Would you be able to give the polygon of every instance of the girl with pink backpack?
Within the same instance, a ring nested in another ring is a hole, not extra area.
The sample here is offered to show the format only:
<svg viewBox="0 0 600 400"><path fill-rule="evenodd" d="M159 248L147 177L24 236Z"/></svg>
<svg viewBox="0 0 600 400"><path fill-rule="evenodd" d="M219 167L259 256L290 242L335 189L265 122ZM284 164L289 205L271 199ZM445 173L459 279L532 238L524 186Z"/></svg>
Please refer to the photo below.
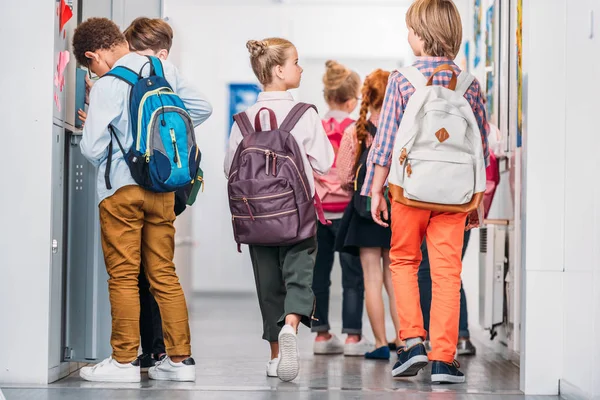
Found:
<svg viewBox="0 0 600 400"><path fill-rule="evenodd" d="M312 325L312 331L317 333L313 348L314 354L344 354L348 356L362 356L373 347L362 337L362 320L364 296L363 275L359 257L345 253L339 253L342 272L343 302L342 307L342 333L348 335L344 345L335 335L330 333L329 314L330 279L334 261L335 243L343 213L352 198L352 192L345 189L337 174L336 161L332 169L324 176L315 175L316 190L322 200L325 217L331 221L331 225L318 223L317 232L318 248L312 287L316 297L315 320ZM349 115L357 107L360 96L361 80L357 73L334 61L327 61L324 79L324 97L330 109L323 119L323 125L336 154L340 146L344 132L354 121Z"/></svg>

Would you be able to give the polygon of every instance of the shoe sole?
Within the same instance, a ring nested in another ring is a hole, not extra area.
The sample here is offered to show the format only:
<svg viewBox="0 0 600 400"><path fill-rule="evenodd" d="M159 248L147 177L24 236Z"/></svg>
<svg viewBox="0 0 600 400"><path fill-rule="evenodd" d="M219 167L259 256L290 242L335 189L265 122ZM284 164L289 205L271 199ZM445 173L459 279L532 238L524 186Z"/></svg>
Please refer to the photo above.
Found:
<svg viewBox="0 0 600 400"><path fill-rule="evenodd" d="M85 380L91 382L95 382L118 383L141 383L141 376L133 377L122 377L124 376L116 377L102 377L98 376L88 375L80 371L80 377Z"/></svg>
<svg viewBox="0 0 600 400"><path fill-rule="evenodd" d="M343 350L329 351L325 351L313 350L313 354L316 355L337 355L344 354L344 352Z"/></svg>
<svg viewBox="0 0 600 400"><path fill-rule="evenodd" d="M188 382L194 382L196 379L195 373L195 369L191 369L191 372L186 371L185 373L177 373L161 372L149 371L148 374L149 379L160 381L165 381Z"/></svg>
<svg viewBox="0 0 600 400"><path fill-rule="evenodd" d="M399 377L411 377L416 376L419 372L421 370L427 366L429 361L427 356L422 355L413 357L405 363L392 371L392 375L394 378Z"/></svg>
<svg viewBox="0 0 600 400"><path fill-rule="evenodd" d="M283 333L279 336L280 360L277 369L277 374L280 380L287 382L294 380L298 376L299 370L299 365L297 341L297 337L292 333Z"/></svg>
<svg viewBox="0 0 600 400"><path fill-rule="evenodd" d="M465 376L458 376L443 374L432 374L431 379L432 383L437 384L454 384L465 383L466 379Z"/></svg>

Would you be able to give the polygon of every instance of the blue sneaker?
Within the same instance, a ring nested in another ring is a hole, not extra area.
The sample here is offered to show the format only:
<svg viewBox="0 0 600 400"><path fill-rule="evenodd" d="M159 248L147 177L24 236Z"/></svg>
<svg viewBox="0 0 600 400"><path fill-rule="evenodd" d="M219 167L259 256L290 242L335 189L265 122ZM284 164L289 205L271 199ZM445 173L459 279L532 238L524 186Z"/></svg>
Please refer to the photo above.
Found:
<svg viewBox="0 0 600 400"><path fill-rule="evenodd" d="M420 370L426 367L428 363L428 357L424 345L420 343L408 349L404 347L398 351L398 360L394 366L392 373L392 377L409 377L416 376Z"/></svg>
<svg viewBox="0 0 600 400"><path fill-rule="evenodd" d="M376 360L389 360L390 356L390 351L389 347L385 346L376 349L372 351L365 354L365 358L367 359Z"/></svg>
<svg viewBox="0 0 600 400"><path fill-rule="evenodd" d="M432 372L431 379L432 383L442 384L455 383L465 383L465 375L457 368L461 368L459 362L455 360L450 364L440 361L433 361L432 368Z"/></svg>

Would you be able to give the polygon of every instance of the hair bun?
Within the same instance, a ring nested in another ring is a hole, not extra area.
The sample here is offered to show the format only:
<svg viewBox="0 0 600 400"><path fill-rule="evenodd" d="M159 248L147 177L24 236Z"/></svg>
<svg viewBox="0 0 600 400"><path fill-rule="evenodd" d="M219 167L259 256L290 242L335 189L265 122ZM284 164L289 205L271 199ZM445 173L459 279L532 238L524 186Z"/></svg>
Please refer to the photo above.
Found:
<svg viewBox="0 0 600 400"><path fill-rule="evenodd" d="M258 57L264 54L265 54L266 51L268 47L268 43L265 41L249 40L246 45L247 48L252 57Z"/></svg>
<svg viewBox="0 0 600 400"><path fill-rule="evenodd" d="M326 67L326 71L323 78L323 82L326 89L333 90L338 89L351 74L353 72L343 65L334 60L329 60L325 63Z"/></svg>

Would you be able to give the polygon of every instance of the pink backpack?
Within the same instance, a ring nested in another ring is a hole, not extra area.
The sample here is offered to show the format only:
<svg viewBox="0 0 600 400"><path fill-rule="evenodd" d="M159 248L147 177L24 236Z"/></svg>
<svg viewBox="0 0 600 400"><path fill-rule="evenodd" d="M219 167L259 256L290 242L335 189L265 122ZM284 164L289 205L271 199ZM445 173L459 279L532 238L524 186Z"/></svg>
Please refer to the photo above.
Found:
<svg viewBox="0 0 600 400"><path fill-rule="evenodd" d="M486 170L486 189L484 195L484 219L488 216L495 193L497 187L500 181L499 162L496 157L494 153L490 149L490 163Z"/></svg>
<svg viewBox="0 0 600 400"><path fill-rule="evenodd" d="M334 149L335 157L333 166L329 172L325 175L314 174L315 184L316 191L322 202L323 210L329 212L343 212L352 198L352 194L346 191L342 187L342 183L338 176L336 167L337 155L344 132L349 126L355 122L352 118L347 118L340 122L331 117L329 120L322 120L323 126Z"/></svg>

